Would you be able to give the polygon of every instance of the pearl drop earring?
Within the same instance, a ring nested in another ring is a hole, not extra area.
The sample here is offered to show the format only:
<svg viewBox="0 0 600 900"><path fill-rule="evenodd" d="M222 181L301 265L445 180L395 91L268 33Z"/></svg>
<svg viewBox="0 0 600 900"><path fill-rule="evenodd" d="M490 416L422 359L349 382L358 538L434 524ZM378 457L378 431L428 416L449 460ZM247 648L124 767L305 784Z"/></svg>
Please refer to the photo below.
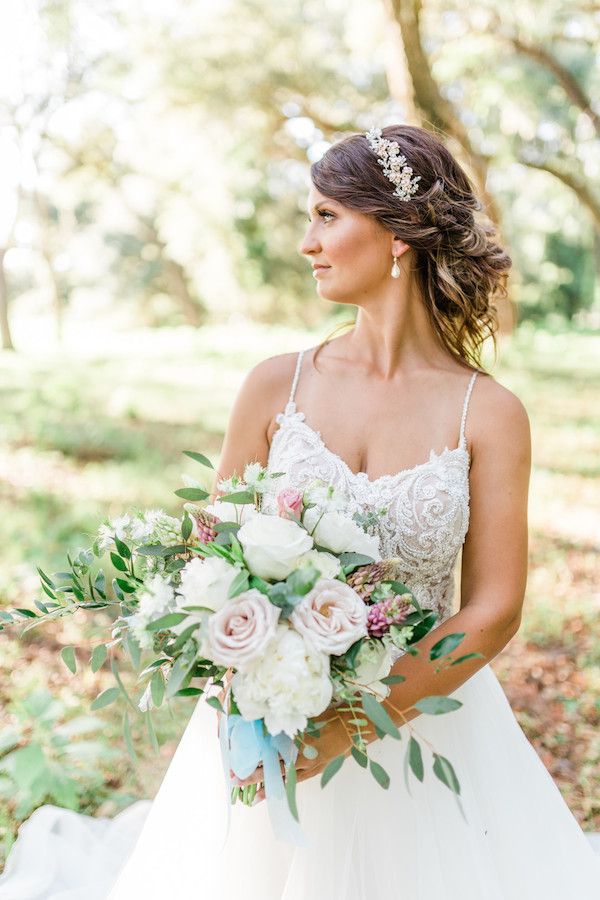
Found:
<svg viewBox="0 0 600 900"><path fill-rule="evenodd" d="M399 278L401 273L398 264L398 258L395 256L393 256L394 262L391 271L391 276L396 279Z"/></svg>

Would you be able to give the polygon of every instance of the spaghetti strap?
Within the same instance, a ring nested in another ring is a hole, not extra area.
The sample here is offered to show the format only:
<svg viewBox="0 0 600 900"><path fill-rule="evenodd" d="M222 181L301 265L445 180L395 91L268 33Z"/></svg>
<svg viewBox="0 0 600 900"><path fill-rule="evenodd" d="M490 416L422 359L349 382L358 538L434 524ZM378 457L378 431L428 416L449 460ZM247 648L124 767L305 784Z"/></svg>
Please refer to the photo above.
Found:
<svg viewBox="0 0 600 900"><path fill-rule="evenodd" d="M301 350L298 355L295 371L290 394L285 410L286 414L294 413L296 405L294 399L300 374L303 356L305 351Z"/></svg>
<svg viewBox="0 0 600 900"><path fill-rule="evenodd" d="M462 416L460 428L460 432L459 447L464 448L466 447L465 432L465 427L467 412L469 401L476 377L479 373L475 371L472 376L468 385L463 406Z"/></svg>

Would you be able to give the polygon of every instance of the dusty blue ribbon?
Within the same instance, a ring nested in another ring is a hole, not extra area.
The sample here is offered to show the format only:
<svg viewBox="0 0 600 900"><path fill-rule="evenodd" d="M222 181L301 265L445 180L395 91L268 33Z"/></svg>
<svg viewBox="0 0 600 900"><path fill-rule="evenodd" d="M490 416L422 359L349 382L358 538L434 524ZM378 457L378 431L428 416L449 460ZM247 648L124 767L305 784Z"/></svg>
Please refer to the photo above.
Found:
<svg viewBox="0 0 600 900"><path fill-rule="evenodd" d="M248 778L261 762L263 766L265 797L272 826L276 837L301 847L308 847L308 842L298 823L291 813L288 804L279 762L280 756L287 766L296 760L298 749L291 738L283 732L273 735L265 732L262 718L250 721L237 714L221 716L219 736L227 793L228 816L224 844L229 832L231 813L231 789L234 784L231 778L230 768L240 780Z"/></svg>

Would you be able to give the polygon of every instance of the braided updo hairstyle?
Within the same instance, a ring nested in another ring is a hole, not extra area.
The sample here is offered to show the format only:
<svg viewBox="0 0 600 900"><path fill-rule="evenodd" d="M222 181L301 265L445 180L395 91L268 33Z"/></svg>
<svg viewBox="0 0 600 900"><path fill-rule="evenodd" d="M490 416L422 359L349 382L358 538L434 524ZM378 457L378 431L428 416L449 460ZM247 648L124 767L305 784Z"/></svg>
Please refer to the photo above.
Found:
<svg viewBox="0 0 600 900"><path fill-rule="evenodd" d="M382 129L382 137L397 142L414 174L421 176L416 193L404 202L394 195L394 186L384 174L377 157L363 134L353 134L332 145L310 169L312 182L319 192L349 208L370 216L414 250L417 275L428 315L437 336L453 357L462 363L480 369L482 344L491 335L496 350L497 310L493 299L507 297L506 283L512 259L496 240L496 227L483 213L483 205L467 175L438 137L423 128L407 125L393 125Z"/></svg>

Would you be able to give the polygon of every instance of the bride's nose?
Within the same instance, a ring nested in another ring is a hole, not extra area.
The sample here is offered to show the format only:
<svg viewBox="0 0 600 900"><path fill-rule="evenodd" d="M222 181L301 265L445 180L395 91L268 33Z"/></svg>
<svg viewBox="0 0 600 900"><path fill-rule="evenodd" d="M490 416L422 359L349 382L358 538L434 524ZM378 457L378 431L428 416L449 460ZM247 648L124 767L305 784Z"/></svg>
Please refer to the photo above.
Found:
<svg viewBox="0 0 600 900"><path fill-rule="evenodd" d="M320 242L315 238L312 226L309 226L306 231L303 239L298 246L298 250L301 255L308 256L318 253L320 249Z"/></svg>

